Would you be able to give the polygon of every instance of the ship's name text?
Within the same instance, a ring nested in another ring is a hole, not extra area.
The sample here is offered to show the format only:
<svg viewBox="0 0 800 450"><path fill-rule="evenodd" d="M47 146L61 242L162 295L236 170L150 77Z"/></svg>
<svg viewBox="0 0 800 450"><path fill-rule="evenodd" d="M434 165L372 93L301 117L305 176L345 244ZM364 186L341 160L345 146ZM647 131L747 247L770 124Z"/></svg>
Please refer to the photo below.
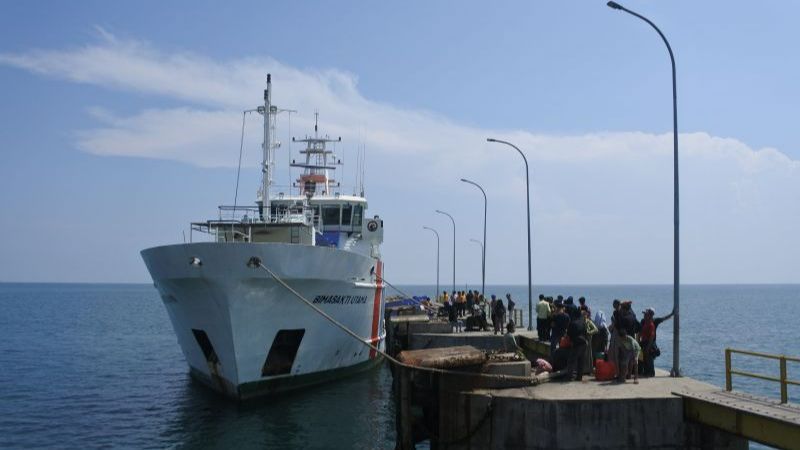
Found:
<svg viewBox="0 0 800 450"><path fill-rule="evenodd" d="M312 303L317 304L364 304L367 300L367 296L347 295L318 295L314 298Z"/></svg>

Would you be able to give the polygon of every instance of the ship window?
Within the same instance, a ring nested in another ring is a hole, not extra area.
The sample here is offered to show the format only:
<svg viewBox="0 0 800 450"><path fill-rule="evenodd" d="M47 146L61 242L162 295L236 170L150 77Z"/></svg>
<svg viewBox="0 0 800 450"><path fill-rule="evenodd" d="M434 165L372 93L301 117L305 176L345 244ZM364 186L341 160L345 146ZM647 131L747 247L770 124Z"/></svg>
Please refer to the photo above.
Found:
<svg viewBox="0 0 800 450"><path fill-rule="evenodd" d="M355 205L354 207L354 211L353 215L352 224L353 227L361 227L362 223L363 210L363 206L361 205Z"/></svg>
<svg viewBox="0 0 800 450"><path fill-rule="evenodd" d="M294 361L300 344L305 333L305 329L299 329L289 330L285 329L278 331L273 341L262 369L261 376L270 376L286 374L290 373Z"/></svg>
<svg viewBox="0 0 800 450"><path fill-rule="evenodd" d="M208 336L205 331L197 329L192 329L193 334L205 357L208 362L213 363L218 363L219 359L212 345Z"/></svg>
<svg viewBox="0 0 800 450"><path fill-rule="evenodd" d="M352 206L353 205L346 204L348 205L343 205L342 210L342 225L344 225L348 226L351 224Z"/></svg>
<svg viewBox="0 0 800 450"><path fill-rule="evenodd" d="M323 225L339 225L340 221L340 205L324 205L322 209Z"/></svg>

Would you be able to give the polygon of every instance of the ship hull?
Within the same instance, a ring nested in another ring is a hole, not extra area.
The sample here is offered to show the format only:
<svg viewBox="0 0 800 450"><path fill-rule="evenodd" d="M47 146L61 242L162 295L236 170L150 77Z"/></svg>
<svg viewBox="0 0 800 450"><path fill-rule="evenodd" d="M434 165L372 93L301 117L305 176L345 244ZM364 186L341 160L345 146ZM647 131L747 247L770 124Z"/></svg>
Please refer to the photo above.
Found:
<svg viewBox="0 0 800 450"><path fill-rule="evenodd" d="M193 243L156 247L142 251L142 256L165 305L179 344L193 376L228 397L243 400L329 381L377 365L380 355L329 322L259 268L248 267L248 262L253 256L304 297L367 341L383 349L385 334L383 323L383 291L380 281L382 267L379 260L351 252L330 248L278 243Z"/></svg>

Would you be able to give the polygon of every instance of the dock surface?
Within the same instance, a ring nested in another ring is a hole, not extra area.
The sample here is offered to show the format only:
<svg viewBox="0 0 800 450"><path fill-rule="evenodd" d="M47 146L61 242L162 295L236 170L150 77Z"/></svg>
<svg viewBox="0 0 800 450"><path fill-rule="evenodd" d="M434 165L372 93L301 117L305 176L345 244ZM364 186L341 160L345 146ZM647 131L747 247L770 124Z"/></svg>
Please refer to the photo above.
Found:
<svg viewBox="0 0 800 450"><path fill-rule="evenodd" d="M780 403L779 401L735 391L726 391L717 389L710 391L697 391L679 390L674 393L684 398L684 412L688 419L752 440L775 447L790 449L800 449L800 405L789 403Z"/></svg>

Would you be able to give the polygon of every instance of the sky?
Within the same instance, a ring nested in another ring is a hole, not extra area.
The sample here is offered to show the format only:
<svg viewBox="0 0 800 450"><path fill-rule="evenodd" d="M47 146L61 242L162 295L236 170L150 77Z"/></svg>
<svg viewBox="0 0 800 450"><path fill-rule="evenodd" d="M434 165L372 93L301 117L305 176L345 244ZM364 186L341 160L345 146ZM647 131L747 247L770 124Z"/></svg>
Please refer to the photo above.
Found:
<svg viewBox="0 0 800 450"><path fill-rule="evenodd" d="M483 208L481 192L458 179L474 179L487 191L486 284L524 284L527 280L524 163L514 149L486 142L487 137L509 140L524 150L530 164L534 284L670 283L672 279L672 112L669 56L657 34L641 20L607 7L604 1L391 2L77 2L0 2L0 149L4 161L0 166L0 281L61 282L149 282L139 250L182 241L190 222L215 217L217 205L233 203L243 110L259 105L267 73L273 74L273 103L298 113L279 117L278 186L289 182L288 160L299 156L289 137L312 133L314 111L320 111L320 130L343 141L335 149L345 164L339 176L349 194L355 181L357 148L365 148L368 214L384 218L386 278L393 283L435 283L436 240L423 226L436 227L441 237L441 283L452 280L453 226L436 208L455 216L456 282L474 285L480 281L480 247L469 240L483 238ZM687 283L800 283L797 259L800 249L800 164L798 31L790 21L800 13L800 4L788 2L670 1L639 0L622 3L655 21L669 39L676 57L680 140L681 280ZM245 121L244 162L239 198L254 201L259 178L259 127L256 117Z"/></svg>

